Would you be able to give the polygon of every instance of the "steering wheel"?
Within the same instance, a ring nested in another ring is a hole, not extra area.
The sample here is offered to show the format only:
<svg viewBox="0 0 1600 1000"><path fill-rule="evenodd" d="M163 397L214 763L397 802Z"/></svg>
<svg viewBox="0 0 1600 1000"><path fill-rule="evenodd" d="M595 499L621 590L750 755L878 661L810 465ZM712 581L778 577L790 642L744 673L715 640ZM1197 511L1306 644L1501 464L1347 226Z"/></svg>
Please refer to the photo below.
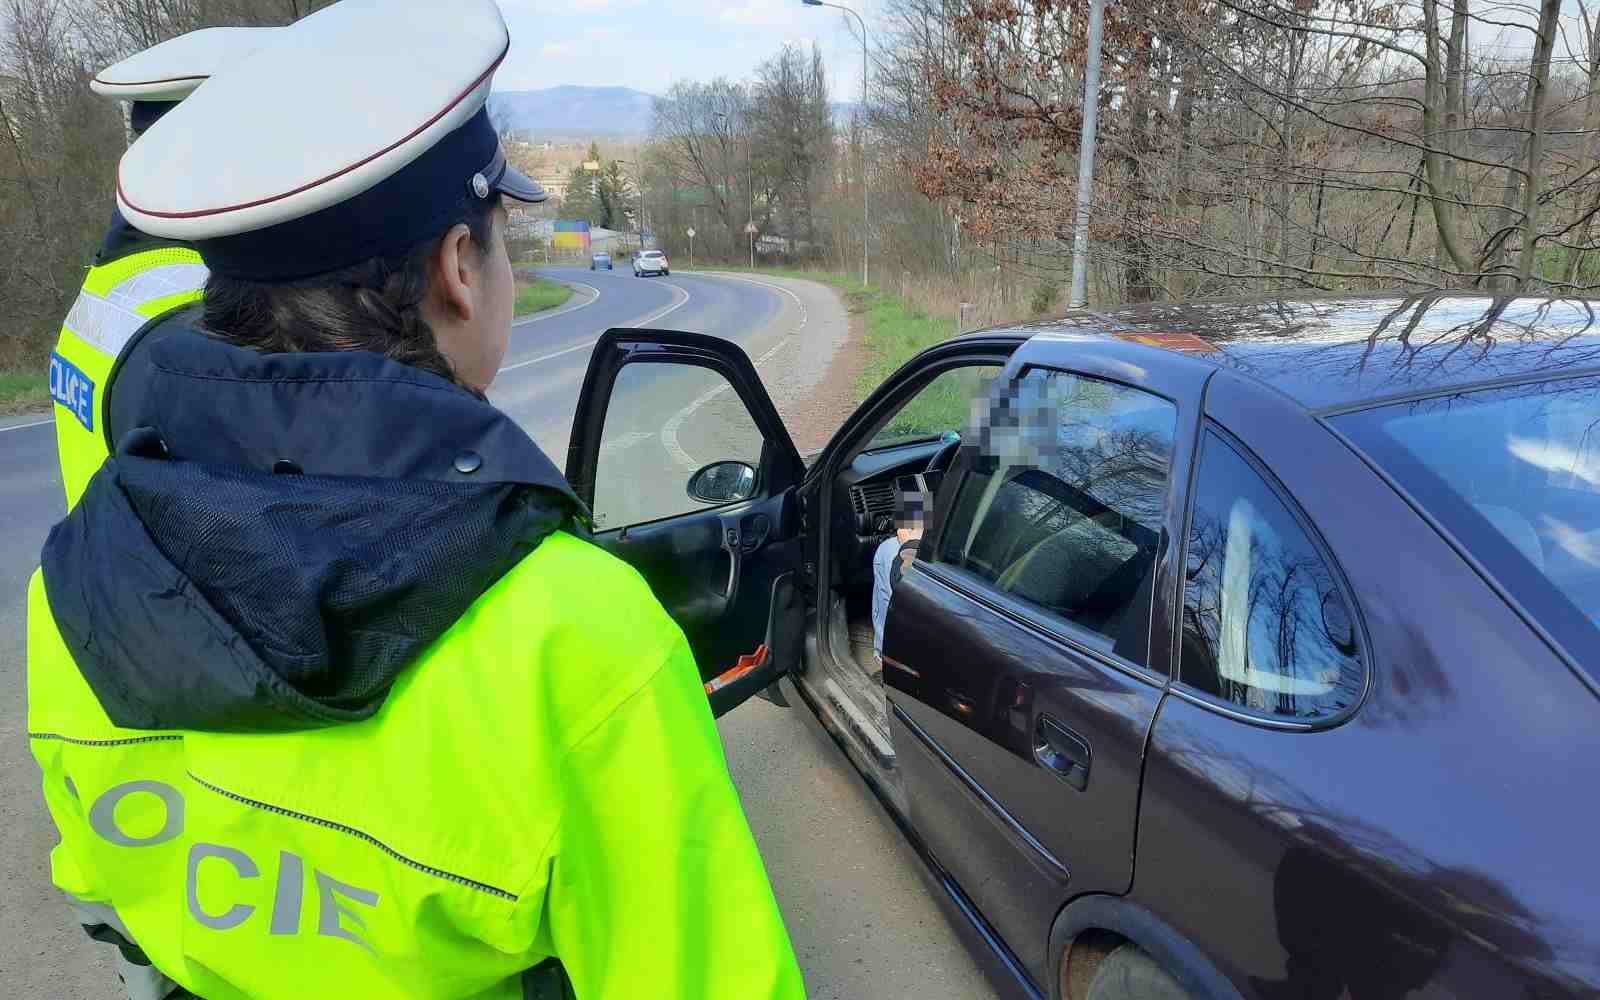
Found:
<svg viewBox="0 0 1600 1000"><path fill-rule="evenodd" d="M959 433L952 431L947 431L941 438L942 443L940 448L931 456L924 472L926 474L943 473L953 464L962 442Z"/></svg>

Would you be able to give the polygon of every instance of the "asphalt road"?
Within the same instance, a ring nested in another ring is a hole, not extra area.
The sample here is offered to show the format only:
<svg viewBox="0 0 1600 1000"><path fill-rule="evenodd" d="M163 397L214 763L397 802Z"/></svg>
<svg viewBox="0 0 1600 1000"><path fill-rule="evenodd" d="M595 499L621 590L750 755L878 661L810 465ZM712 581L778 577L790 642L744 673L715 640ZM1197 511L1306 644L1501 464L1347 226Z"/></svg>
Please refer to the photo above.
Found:
<svg viewBox="0 0 1600 1000"><path fill-rule="evenodd" d="M721 720L724 747L814 998L985 998L993 995L923 886L915 860L864 785L800 707L784 711L755 700ZM569 304L515 324L509 354L490 394L563 467L574 404L594 341L609 327L652 327L709 333L739 342L758 366L785 418L801 412L845 334L844 311L820 288L687 274L639 280L627 273L541 267L540 272L580 286ZM0 884L0 996L110 1000L118 995L106 948L93 945L72 922L50 885L48 853L55 837L38 795L38 774L25 740L24 595L42 541L64 509L51 422L34 416L0 421L0 663ZM670 471L655 491L616 496L615 517L637 512L626 504L687 509L681 484L696 463L739 456L749 437L730 393L681 373L655 372L618 388L617 422L603 433L599 507L605 507L606 469Z"/></svg>

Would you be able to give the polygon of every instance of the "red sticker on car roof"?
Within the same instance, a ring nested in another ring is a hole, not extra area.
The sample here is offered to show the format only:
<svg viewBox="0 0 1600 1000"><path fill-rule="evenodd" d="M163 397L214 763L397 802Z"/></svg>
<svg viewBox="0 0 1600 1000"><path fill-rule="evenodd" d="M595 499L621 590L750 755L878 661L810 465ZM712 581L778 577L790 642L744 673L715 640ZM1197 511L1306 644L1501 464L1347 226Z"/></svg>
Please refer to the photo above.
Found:
<svg viewBox="0 0 1600 1000"><path fill-rule="evenodd" d="M1217 346L1191 333L1158 331L1126 331L1114 334L1116 338L1137 342L1176 351L1211 352L1219 350Z"/></svg>

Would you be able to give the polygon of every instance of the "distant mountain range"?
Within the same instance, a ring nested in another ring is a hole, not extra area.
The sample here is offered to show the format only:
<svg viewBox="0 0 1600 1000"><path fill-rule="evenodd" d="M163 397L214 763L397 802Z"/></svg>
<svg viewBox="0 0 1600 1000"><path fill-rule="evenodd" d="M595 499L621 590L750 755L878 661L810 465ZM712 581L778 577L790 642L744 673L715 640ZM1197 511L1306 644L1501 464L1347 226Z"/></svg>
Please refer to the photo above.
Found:
<svg viewBox="0 0 1600 1000"><path fill-rule="evenodd" d="M527 131L539 137L637 136L649 134L651 124L652 95L625 87L559 86L540 90L492 92L489 101L489 115L497 129Z"/></svg>
<svg viewBox="0 0 1600 1000"><path fill-rule="evenodd" d="M624 87L598 87L565 85L538 90L494 92L489 98L489 115L497 129L529 132L538 137L643 136L650 133L653 95ZM854 103L834 102L833 108L836 125L847 126L856 109Z"/></svg>

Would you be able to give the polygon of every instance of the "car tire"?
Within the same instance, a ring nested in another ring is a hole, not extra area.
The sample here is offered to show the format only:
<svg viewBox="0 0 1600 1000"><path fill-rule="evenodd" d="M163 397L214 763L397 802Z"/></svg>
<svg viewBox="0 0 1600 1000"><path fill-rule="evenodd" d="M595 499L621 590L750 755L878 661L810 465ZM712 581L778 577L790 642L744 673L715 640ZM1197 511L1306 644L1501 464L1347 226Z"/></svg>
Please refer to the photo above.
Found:
<svg viewBox="0 0 1600 1000"><path fill-rule="evenodd" d="M670 276L670 270L663 270L662 273L663 276Z"/></svg>
<svg viewBox="0 0 1600 1000"><path fill-rule="evenodd" d="M1083 1000L1192 1000L1191 996L1179 983L1147 954L1133 944L1123 944L1104 958L1096 969Z"/></svg>

